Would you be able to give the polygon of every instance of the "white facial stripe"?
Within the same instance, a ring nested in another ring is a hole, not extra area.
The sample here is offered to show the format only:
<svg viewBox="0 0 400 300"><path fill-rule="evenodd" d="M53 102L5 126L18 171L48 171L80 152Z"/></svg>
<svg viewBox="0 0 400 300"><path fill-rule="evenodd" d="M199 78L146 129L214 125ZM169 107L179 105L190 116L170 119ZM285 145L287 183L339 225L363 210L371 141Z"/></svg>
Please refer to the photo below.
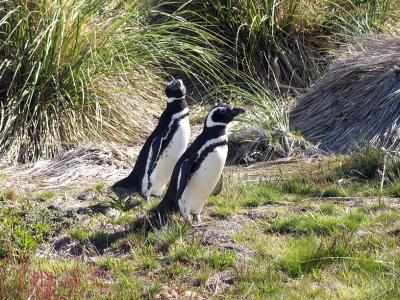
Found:
<svg viewBox="0 0 400 300"><path fill-rule="evenodd" d="M224 107L216 107L210 111L207 117L206 126L207 127L211 127L219 125L222 126L226 126L226 124L221 122L216 122L212 120L212 116L217 110L221 110L226 108Z"/></svg>
<svg viewBox="0 0 400 300"><path fill-rule="evenodd" d="M177 80L180 82L180 90L184 96L186 93L186 89L185 85L184 85L182 80L181 79Z"/></svg>
<svg viewBox="0 0 400 300"><path fill-rule="evenodd" d="M199 157L204 150L211 145L214 144L222 142L227 142L227 140L228 140L226 135L222 135L217 138L212 139L206 142L200 149L197 153L197 157Z"/></svg>
<svg viewBox="0 0 400 300"><path fill-rule="evenodd" d="M173 97L169 98L167 97L166 99L167 103L171 103L176 100L181 100L185 98L185 96L178 98Z"/></svg>

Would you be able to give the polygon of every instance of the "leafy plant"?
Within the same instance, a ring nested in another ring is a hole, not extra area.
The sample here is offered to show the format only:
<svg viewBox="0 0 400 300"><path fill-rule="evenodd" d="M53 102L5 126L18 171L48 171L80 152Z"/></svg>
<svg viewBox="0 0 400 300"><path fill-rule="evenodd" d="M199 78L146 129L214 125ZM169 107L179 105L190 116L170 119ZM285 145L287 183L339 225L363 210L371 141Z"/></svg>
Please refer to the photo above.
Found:
<svg viewBox="0 0 400 300"><path fill-rule="evenodd" d="M51 224L46 220L37 215L31 216L32 210L29 206L24 205L13 208L9 208L7 207L0 209L0 259L8 256L17 260L24 260L28 258L30 253L35 250L39 243L43 242L47 238L48 238L53 231Z"/></svg>

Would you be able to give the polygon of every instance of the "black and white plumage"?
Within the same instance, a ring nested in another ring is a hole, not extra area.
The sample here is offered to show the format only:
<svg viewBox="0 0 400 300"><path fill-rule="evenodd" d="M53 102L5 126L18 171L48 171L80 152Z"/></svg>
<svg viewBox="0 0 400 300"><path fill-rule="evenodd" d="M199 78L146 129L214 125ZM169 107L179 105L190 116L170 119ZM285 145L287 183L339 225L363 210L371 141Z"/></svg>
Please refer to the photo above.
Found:
<svg viewBox="0 0 400 300"><path fill-rule="evenodd" d="M231 107L224 105L218 105L210 110L204 124L203 132L197 137L193 143L185 152L178 161L173 171L170 183L166 193L159 206L153 211L163 219L170 213L176 211L180 211L185 220L189 221L189 216L191 213L196 221L200 221L200 214L204 204L208 197L212 192L221 176L228 152L226 126L236 116L245 112L242 108Z"/></svg>
<svg viewBox="0 0 400 300"><path fill-rule="evenodd" d="M129 176L114 184L112 190L118 193L138 193L147 199L151 196L161 197L161 196L170 177L174 167L179 158L186 149L188 145L190 137L189 110L185 99L186 89L181 80L172 80L167 86L165 91L167 99L167 106L160 118L158 124L145 143L140 152L135 165Z"/></svg>

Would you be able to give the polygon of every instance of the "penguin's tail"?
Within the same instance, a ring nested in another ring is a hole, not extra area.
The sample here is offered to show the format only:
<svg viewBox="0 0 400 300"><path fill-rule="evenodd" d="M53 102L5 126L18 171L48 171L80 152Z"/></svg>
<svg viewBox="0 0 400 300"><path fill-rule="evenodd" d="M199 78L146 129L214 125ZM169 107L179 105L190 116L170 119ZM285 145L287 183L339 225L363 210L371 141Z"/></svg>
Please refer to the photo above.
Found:
<svg viewBox="0 0 400 300"><path fill-rule="evenodd" d="M114 193L119 194L132 194L139 193L139 191L137 185L135 184L130 176L127 177L115 183L111 188Z"/></svg>

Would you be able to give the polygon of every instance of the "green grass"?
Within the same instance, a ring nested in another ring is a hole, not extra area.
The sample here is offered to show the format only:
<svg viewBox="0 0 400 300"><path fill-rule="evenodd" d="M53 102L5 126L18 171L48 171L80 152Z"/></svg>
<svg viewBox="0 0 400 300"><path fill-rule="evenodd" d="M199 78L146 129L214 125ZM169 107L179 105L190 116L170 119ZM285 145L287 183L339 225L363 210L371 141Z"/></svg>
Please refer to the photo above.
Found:
<svg viewBox="0 0 400 300"><path fill-rule="evenodd" d="M159 230L152 232L147 236L147 240L151 243L157 245L161 251L166 251L171 246L177 242L182 241L184 236L188 234L190 227L186 224L181 222L177 222L171 225L167 228Z"/></svg>
<svg viewBox="0 0 400 300"><path fill-rule="evenodd" d="M55 193L52 191L43 191L45 192L41 192L37 194L37 199L44 200L42 201L50 200L55 197Z"/></svg>
<svg viewBox="0 0 400 300"><path fill-rule="evenodd" d="M335 259L340 259L340 257L347 257L350 251L347 249L348 245L339 243L334 240L330 243L325 244L314 237L305 237L289 242L287 249L283 254L283 256L278 263L279 267L290 277L299 277L302 275L316 271L323 267L325 267Z"/></svg>
<svg viewBox="0 0 400 300"><path fill-rule="evenodd" d="M353 231L360 227L365 218L365 216L360 212L356 212L348 215L340 216L334 216L314 215L310 214L287 217L280 218L272 222L272 224L266 228L268 232L288 233L297 234L305 234L328 235L344 229L352 230Z"/></svg>
<svg viewBox="0 0 400 300"><path fill-rule="evenodd" d="M73 229L69 232L70 237L78 241L82 241L81 242L89 240L90 234L90 232L86 229L81 227L77 227Z"/></svg>
<svg viewBox="0 0 400 300"><path fill-rule="evenodd" d="M324 215L333 215L337 209L337 207L332 203L322 203L319 207L320 212Z"/></svg>
<svg viewBox="0 0 400 300"><path fill-rule="evenodd" d="M291 179L275 182L244 185L227 181L221 194L210 198L205 209L210 216L203 216L208 224L226 222L230 216L243 213L250 209L266 213L266 217L257 217L232 222L242 225L238 231L226 227L227 239L210 243L201 226L196 229L197 234L193 236L193 229L177 216L167 227L147 232L129 227L147 207L139 206L128 212L124 212L121 221L98 214L84 219L74 226L63 226L52 221L52 211L46 210L46 202L27 201L24 195L0 208L0 230L2 234L0 268L0 298L19 298L29 294L37 287L34 297L42 297L45 290L54 297L85 298L94 297L98 299L117 298L150 298L166 292L183 296L185 292L194 292L198 295L208 295L214 292L216 297L261 299L270 298L350 298L362 299L375 297L398 298L400 294L397 284L400 274L400 262L396 252L400 244L397 234L400 222L397 204L388 201L380 205L374 202L334 202L328 198L310 198L306 191L318 194L325 189L328 183L323 180L313 182L308 180L310 184L306 189L299 189L298 180L290 183ZM63 259L33 256L39 248L48 249L47 240L56 232L62 236L69 235L72 244L78 243L96 257L93 261L77 259L73 262ZM127 233L116 239L111 239L112 232L125 229ZM222 221L216 211L223 209L229 212ZM369 184L356 182L358 189ZM219 234L212 232L210 237L214 238ZM345 186L348 192L352 190L350 185ZM247 249L244 253L237 249Z"/></svg>
<svg viewBox="0 0 400 300"><path fill-rule="evenodd" d="M101 192L105 190L108 186L106 183L100 182L98 183L96 183L94 187L94 188L97 192Z"/></svg>
<svg viewBox="0 0 400 300"><path fill-rule="evenodd" d="M159 262L156 257L156 253L154 251L151 247L143 247L141 248L136 250L136 249L133 250L136 258L137 268L139 270L144 270L146 271L154 269L158 267L159 263Z"/></svg>
<svg viewBox="0 0 400 300"><path fill-rule="evenodd" d="M50 219L44 214L36 210L33 206L28 203L25 203L16 207L0 207L0 259L6 257L17 260L24 260L29 259L30 255L37 249L38 245L42 243L52 234L55 229Z"/></svg>
<svg viewBox="0 0 400 300"><path fill-rule="evenodd" d="M208 251L204 250L200 244L196 243L186 245L184 244L178 244L171 249L170 253L170 257L171 261L175 261L183 263L190 265L194 267L197 266L206 265L218 271L221 271L227 268L235 265L236 261L236 256L234 252L230 251L222 251L214 250Z"/></svg>
<svg viewBox="0 0 400 300"><path fill-rule="evenodd" d="M221 271L229 267L233 267L236 263L237 259L236 258L236 254L232 251L226 250L228 251L215 251L215 250L208 254L207 263L211 268L218 270L216 271Z"/></svg>
<svg viewBox="0 0 400 300"><path fill-rule="evenodd" d="M241 1L237 0L225 1L189 1L180 0L162 2L160 9L212 29L219 35L226 37L231 47L224 47L221 51L232 54L233 60L232 65L261 82L265 82L279 89L284 85L290 85L296 87L303 87L308 85L322 74L325 66L321 63L321 59L326 59L326 50L336 42L344 42L350 37L385 29L387 23L396 18L396 13L398 6L395 1L387 0L370 3L366 1L327 1L323 0L310 3L306 1Z"/></svg>

